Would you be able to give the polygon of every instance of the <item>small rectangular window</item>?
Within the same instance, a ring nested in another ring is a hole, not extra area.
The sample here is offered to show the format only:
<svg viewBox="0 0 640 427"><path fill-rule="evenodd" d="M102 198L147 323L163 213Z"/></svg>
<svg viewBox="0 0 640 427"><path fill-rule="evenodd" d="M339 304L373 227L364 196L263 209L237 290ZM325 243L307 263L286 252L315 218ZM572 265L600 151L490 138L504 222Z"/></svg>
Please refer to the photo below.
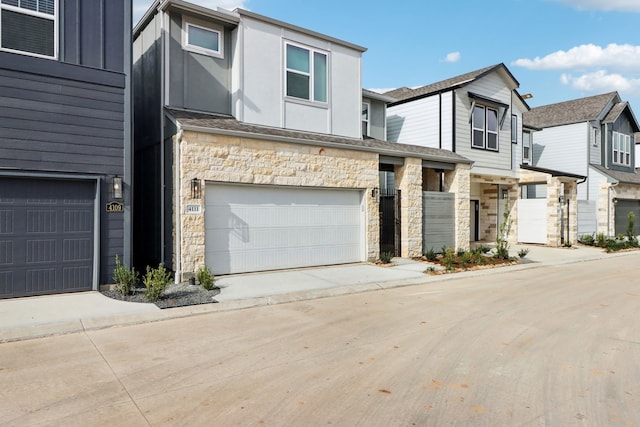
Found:
<svg viewBox="0 0 640 427"><path fill-rule="evenodd" d="M195 23L183 17L184 22L183 39L183 45L185 49L192 52L219 58L224 58L223 47L223 29L219 27L207 25L203 23Z"/></svg>
<svg viewBox="0 0 640 427"><path fill-rule="evenodd" d="M518 137L517 139L518 131L518 119L517 115L512 115L511 124L511 139L512 143L516 143L517 145Z"/></svg>
<svg viewBox="0 0 640 427"><path fill-rule="evenodd" d="M57 13L55 0L2 0L0 4L0 47L4 50L31 54L37 56L52 58L57 57Z"/></svg>
<svg viewBox="0 0 640 427"><path fill-rule="evenodd" d="M486 149L498 151L498 114L497 110L487 108L487 144Z"/></svg>
<svg viewBox="0 0 640 427"><path fill-rule="evenodd" d="M286 46L286 58L285 62L286 68L286 96L310 101L314 101L324 103L328 102L328 54L323 52L287 43Z"/></svg>
<svg viewBox="0 0 640 427"><path fill-rule="evenodd" d="M529 132L524 132L523 135L523 151L522 153L523 159L522 159L524 164L530 164L531 160L531 133Z"/></svg>
<svg viewBox="0 0 640 427"><path fill-rule="evenodd" d="M481 106L475 106L473 113L472 120L472 146L478 148L485 148L485 142L484 138L485 134L485 108Z"/></svg>
<svg viewBox="0 0 640 427"><path fill-rule="evenodd" d="M362 103L362 135L365 136L369 136L369 115L370 107L369 103Z"/></svg>

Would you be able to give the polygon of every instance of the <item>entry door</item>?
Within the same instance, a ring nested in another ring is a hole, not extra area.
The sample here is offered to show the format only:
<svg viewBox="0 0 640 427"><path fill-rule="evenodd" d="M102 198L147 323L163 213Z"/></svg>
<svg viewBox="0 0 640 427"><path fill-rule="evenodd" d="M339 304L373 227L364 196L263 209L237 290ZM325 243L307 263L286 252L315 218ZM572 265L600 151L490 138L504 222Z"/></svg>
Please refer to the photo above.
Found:
<svg viewBox="0 0 640 427"><path fill-rule="evenodd" d="M470 237L471 241L479 241L479 200L470 200L470 212L471 216L470 221Z"/></svg>

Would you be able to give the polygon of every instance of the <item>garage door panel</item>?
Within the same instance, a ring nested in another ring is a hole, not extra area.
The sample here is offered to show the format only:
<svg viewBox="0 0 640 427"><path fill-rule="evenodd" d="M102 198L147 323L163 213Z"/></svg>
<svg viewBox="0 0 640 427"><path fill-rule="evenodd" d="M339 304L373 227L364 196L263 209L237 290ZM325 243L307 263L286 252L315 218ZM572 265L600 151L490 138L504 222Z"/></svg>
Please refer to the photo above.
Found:
<svg viewBox="0 0 640 427"><path fill-rule="evenodd" d="M361 192L353 190L348 191L257 186L239 186L214 184L207 186L205 224L206 230L206 262L219 274L355 262L362 261L363 231L362 227Z"/></svg>
<svg viewBox="0 0 640 427"><path fill-rule="evenodd" d="M91 290L93 286L95 184L90 181L79 181L44 179L0 178L0 277L0 298L56 293L74 290Z"/></svg>

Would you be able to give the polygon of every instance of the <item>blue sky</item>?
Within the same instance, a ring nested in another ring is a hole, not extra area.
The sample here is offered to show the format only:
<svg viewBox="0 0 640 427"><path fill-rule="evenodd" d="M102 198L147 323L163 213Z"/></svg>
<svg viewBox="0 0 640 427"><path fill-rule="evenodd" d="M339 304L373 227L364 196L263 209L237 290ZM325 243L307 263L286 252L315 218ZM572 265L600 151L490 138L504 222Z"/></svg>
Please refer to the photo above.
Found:
<svg viewBox="0 0 640 427"><path fill-rule="evenodd" d="M527 103L534 107L617 90L623 99L630 102L636 116L640 120L640 0L494 0L490 2L471 0L448 1L400 0L395 3L372 0L324 0L320 2L308 2L297 0L191 0L197 4L212 8L221 7L231 10L238 7L348 41L369 48L362 58L363 87L375 90L422 86L494 64L505 63L520 84L519 93L534 95ZM152 2L148 0L133 0L135 23Z"/></svg>

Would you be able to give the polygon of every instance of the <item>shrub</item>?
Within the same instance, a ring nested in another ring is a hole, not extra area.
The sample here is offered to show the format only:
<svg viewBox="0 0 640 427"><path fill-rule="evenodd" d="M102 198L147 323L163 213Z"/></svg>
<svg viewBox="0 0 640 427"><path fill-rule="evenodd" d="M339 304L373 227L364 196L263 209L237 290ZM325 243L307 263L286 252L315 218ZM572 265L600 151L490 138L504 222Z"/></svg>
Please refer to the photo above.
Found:
<svg viewBox="0 0 640 427"><path fill-rule="evenodd" d="M627 237L630 246L637 247L638 245L638 240L637 236L635 232L635 214L632 210L628 214Z"/></svg>
<svg viewBox="0 0 640 427"><path fill-rule="evenodd" d="M214 287L215 277L212 271L208 267L204 266L197 271L196 275L196 279L205 290L212 290Z"/></svg>
<svg viewBox="0 0 640 427"><path fill-rule="evenodd" d="M466 252L464 249L459 249L457 252L457 256L459 257L463 257Z"/></svg>
<svg viewBox="0 0 640 427"><path fill-rule="evenodd" d="M462 254L460 258L461 265L465 268L470 264L474 263L474 255L472 252L462 251Z"/></svg>
<svg viewBox="0 0 640 427"><path fill-rule="evenodd" d="M564 242L563 246L569 248L571 248L572 247L572 243L569 241L565 241L567 242Z"/></svg>
<svg viewBox="0 0 640 427"><path fill-rule="evenodd" d="M596 237L596 246L601 247L606 247L607 241L606 235L603 233L598 233Z"/></svg>
<svg viewBox="0 0 640 427"><path fill-rule="evenodd" d="M437 252L433 249L435 248L430 248L430 249L426 251L424 255L428 261L435 261L437 258Z"/></svg>
<svg viewBox="0 0 640 427"><path fill-rule="evenodd" d="M152 268L147 266L145 275L143 279L143 282L146 288L145 295L150 301L154 302L159 300L171 280L171 272L167 271L164 265L160 264L157 268Z"/></svg>
<svg viewBox="0 0 640 427"><path fill-rule="evenodd" d="M427 268L426 272L433 273L436 271L435 267L431 266Z"/></svg>
<svg viewBox="0 0 640 427"><path fill-rule="evenodd" d="M116 255L116 266L113 271L113 280L116 285L116 289L121 295L126 296L132 294L135 288L138 281L139 275L137 271L133 268L129 269L129 268L120 263L118 255Z"/></svg>
<svg viewBox="0 0 640 427"><path fill-rule="evenodd" d="M444 264L447 271L451 271L456 260L456 254L453 248L446 248L446 249L443 255L442 262Z"/></svg>
<svg viewBox="0 0 640 427"><path fill-rule="evenodd" d="M394 255L393 252L390 251L380 252L380 259L382 263L386 264L390 263Z"/></svg>
<svg viewBox="0 0 640 427"><path fill-rule="evenodd" d="M490 252L491 250L491 248L485 245L481 245L477 247L476 250L479 250L482 254L486 254Z"/></svg>
<svg viewBox="0 0 640 427"><path fill-rule="evenodd" d="M594 239L593 235L588 234L584 234L579 238L579 242L585 245L593 246L595 242L595 237Z"/></svg>
<svg viewBox="0 0 640 427"><path fill-rule="evenodd" d="M518 255L520 258L524 258L528 255L529 251L529 249L527 248L523 248L518 251Z"/></svg>

